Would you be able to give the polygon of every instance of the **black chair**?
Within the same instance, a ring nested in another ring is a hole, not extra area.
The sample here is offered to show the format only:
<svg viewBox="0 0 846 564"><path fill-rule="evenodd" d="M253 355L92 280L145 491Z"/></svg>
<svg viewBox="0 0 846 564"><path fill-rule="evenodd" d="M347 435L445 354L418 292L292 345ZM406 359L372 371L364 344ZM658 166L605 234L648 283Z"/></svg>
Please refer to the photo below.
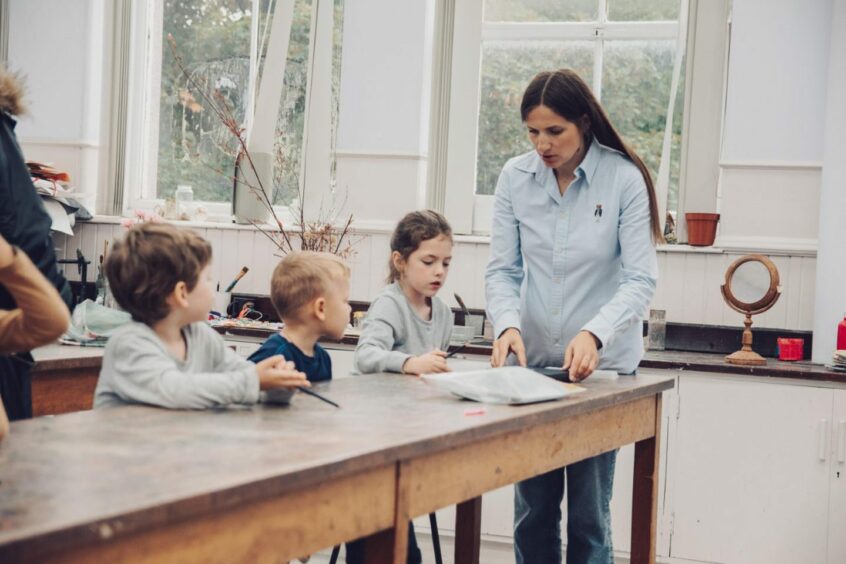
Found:
<svg viewBox="0 0 846 564"><path fill-rule="evenodd" d="M442 555L440 545L436 514L434 513L429 513L429 518L436 564L443 564ZM330 559L330 564L336 564L340 551L340 545L338 545L333 548Z"/></svg>

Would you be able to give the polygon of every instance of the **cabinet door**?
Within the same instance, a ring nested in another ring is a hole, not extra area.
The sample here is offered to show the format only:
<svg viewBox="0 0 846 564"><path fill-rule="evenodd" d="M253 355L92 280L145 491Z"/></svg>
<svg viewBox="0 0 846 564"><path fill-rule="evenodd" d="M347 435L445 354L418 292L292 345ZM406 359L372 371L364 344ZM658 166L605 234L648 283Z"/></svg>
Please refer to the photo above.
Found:
<svg viewBox="0 0 846 564"><path fill-rule="evenodd" d="M633 489L634 445L627 445L619 450L616 462L613 494L611 503L613 546L616 553L629 553L631 541L631 524ZM674 389L663 393L662 404L662 427L660 441L659 481L658 490L658 536L656 540L656 552L658 556L667 556L669 552L666 519L664 514L665 500L668 441L673 430L670 423L675 421L675 404L677 391ZM663 372L661 375L670 375Z"/></svg>
<svg viewBox="0 0 846 564"><path fill-rule="evenodd" d="M833 431L830 478L831 490L829 510L829 531L828 556L827 563L832 564L840 564L846 561L846 534L844 534L844 524L846 524L846 390L838 390L834 392Z"/></svg>
<svg viewBox="0 0 846 564"><path fill-rule="evenodd" d="M677 443L669 456L676 457L671 478L673 491L673 528L670 552L672 557L723 563L770 563L825 562L828 531L830 428L833 390L720 375L682 375L679 379L679 418L677 422Z"/></svg>
<svg viewBox="0 0 846 564"><path fill-rule="evenodd" d="M332 367L333 379L339 379L348 377L351 375L354 365L354 349L349 347L343 348L339 348L336 346L325 346L326 349L332 361Z"/></svg>

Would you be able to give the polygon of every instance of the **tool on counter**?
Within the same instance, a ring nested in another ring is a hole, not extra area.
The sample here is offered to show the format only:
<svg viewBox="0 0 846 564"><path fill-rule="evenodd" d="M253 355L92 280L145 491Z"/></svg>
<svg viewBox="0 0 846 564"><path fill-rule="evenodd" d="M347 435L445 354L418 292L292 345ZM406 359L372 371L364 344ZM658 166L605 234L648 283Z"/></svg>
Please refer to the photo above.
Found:
<svg viewBox="0 0 846 564"><path fill-rule="evenodd" d="M76 259L66 259L56 260L57 263L62 264L76 264L77 266L80 277L80 289L73 305L77 305L85 299L85 288L87 281L87 268L90 263L90 261L86 259L80 249L76 248Z"/></svg>
<svg viewBox="0 0 846 564"><path fill-rule="evenodd" d="M243 266L230 284L226 288L223 292L231 292L234 287L244 276L249 270L248 266Z"/></svg>
<svg viewBox="0 0 846 564"><path fill-rule="evenodd" d="M314 391L302 386L298 386L297 389L305 394L310 395L335 407L340 409L340 405L336 403L322 395Z"/></svg>
<svg viewBox="0 0 846 564"><path fill-rule="evenodd" d="M545 367L536 367L530 368L534 371L548 377L561 382L572 382L569 376L569 370L561 367L551 366Z"/></svg>
<svg viewBox="0 0 846 564"><path fill-rule="evenodd" d="M467 347L470 343L471 341L468 340L447 354L445 358L450 358Z"/></svg>
<svg viewBox="0 0 846 564"><path fill-rule="evenodd" d="M465 316L465 317L469 317L471 315L469 310L465 304L462 298L456 293L454 293L454 296L456 300L463 312Z"/></svg>

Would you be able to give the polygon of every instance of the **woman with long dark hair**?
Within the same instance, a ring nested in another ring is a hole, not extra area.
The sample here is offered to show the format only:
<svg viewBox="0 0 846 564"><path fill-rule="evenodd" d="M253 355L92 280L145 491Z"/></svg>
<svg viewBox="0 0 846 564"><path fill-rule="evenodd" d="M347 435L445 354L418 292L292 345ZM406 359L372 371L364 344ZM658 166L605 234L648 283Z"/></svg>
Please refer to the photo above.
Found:
<svg viewBox="0 0 846 564"><path fill-rule="evenodd" d="M538 73L526 89L521 106L521 116L535 150L507 161L496 188L490 259L486 274L486 303L497 335L490 364L501 367L512 352L520 365L565 367L574 381L586 379L598 368L634 375L643 354L642 322L655 291L657 275L655 244L661 241L657 201L651 177L642 161L623 141L584 81L571 70ZM518 483L515 495L515 555L518 563L556 563L561 561L561 505L566 485L568 518L567 537L567 563L613 563L609 507L612 490L616 450Z"/></svg>

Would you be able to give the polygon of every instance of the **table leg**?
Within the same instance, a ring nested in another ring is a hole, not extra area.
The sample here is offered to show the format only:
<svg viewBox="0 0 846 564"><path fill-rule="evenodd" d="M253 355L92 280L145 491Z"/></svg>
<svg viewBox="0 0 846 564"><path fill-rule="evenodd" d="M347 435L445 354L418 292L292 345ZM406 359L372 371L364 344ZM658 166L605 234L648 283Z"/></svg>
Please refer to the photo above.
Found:
<svg viewBox="0 0 846 564"><path fill-rule="evenodd" d="M635 451L633 485L632 519L631 540L631 564L654 563L656 552L658 479L660 434L661 426L661 395L656 395L655 436L635 443Z"/></svg>
<svg viewBox="0 0 846 564"><path fill-rule="evenodd" d="M394 564L405 564L406 560L407 532L407 527L394 528L379 532L361 539L362 549L363 561L367 563ZM400 561L395 557L401 544L402 546L402 557ZM405 543L400 538L401 536L405 538Z"/></svg>
<svg viewBox="0 0 846 564"><path fill-rule="evenodd" d="M479 564L480 554L480 542L482 497L475 497L456 506L455 564Z"/></svg>

